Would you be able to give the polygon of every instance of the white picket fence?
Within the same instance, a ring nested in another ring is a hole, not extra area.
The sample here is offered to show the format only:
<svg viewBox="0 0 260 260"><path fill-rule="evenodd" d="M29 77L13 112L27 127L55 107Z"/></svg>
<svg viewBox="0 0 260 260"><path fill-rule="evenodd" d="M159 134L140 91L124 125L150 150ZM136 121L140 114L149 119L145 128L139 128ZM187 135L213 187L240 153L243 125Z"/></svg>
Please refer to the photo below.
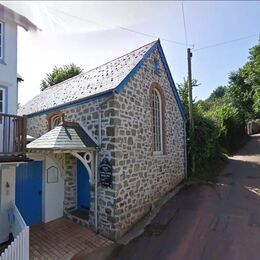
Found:
<svg viewBox="0 0 260 260"><path fill-rule="evenodd" d="M29 260L29 228L24 221L19 211L15 205L16 204L13 204L8 214L9 216L9 222L11 226L11 231L14 237L14 241L10 244L0 256L0 260Z"/></svg>

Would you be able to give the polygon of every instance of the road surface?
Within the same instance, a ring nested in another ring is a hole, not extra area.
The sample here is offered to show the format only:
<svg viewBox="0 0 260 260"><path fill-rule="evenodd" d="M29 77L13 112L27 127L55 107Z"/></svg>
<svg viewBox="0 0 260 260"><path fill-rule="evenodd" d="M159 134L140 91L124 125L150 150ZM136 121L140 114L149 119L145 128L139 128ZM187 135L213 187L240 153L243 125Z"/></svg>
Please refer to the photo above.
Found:
<svg viewBox="0 0 260 260"><path fill-rule="evenodd" d="M199 259L208 260L222 260L226 259L231 260L260 260L260 135L254 135L244 148L235 155L229 158L229 162L219 175L216 183L212 183L190 186L184 189L164 205L160 212L146 229L145 233L127 245L118 249L113 255L112 259L134 260L157 259L155 260L169 259L180 260L178 259L193 260Z"/></svg>

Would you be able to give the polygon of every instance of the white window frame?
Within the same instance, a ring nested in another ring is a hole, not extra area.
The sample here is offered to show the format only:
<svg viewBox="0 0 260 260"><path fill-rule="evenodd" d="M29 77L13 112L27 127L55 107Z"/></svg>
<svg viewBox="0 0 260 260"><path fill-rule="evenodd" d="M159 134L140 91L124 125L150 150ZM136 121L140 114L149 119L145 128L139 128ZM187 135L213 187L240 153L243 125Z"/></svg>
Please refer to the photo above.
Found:
<svg viewBox="0 0 260 260"><path fill-rule="evenodd" d="M6 102L6 96L5 89L1 87L0 86L0 91L2 91L2 112L0 112L1 113L5 113L6 111L5 112ZM0 125L2 125L2 118L0 118Z"/></svg>
<svg viewBox="0 0 260 260"><path fill-rule="evenodd" d="M53 129L57 126L58 126L61 121L61 116L59 115L53 115L50 120L50 128ZM57 120L59 120L58 124L57 121Z"/></svg>
<svg viewBox="0 0 260 260"><path fill-rule="evenodd" d="M152 112L153 134L153 154L156 155L162 155L163 153L163 121L162 104L162 98L160 93L155 87L152 92ZM155 148L157 144L155 143L156 141L155 133L154 130L156 126L154 126L155 122L154 117L154 97L155 93L158 97L159 101L159 112L160 126L160 150L155 150Z"/></svg>
<svg viewBox="0 0 260 260"><path fill-rule="evenodd" d="M4 23L0 21L1 28L0 39L1 47L0 56L0 60L3 60L4 58Z"/></svg>

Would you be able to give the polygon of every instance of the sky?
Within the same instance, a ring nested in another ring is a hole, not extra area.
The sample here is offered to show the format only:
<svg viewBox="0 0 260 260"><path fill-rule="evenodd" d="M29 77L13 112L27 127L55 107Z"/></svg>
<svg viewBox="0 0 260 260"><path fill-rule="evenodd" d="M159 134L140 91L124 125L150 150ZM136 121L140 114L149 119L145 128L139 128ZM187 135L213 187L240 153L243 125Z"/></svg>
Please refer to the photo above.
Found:
<svg viewBox="0 0 260 260"><path fill-rule="evenodd" d="M48 1L0 1L1 3L27 17L39 27L42 31L34 32L27 32L19 27L18 34L18 71L25 81L19 85L19 101L22 106L40 92L40 81L56 66L66 65L72 62L81 67L86 71L133 50L160 37L166 57L175 82L180 84L187 75L187 50L182 5L184 12L188 47L192 48L193 55L192 60L192 76L201 84L193 90L196 100L207 98L215 88L228 83L228 75L243 65L247 60L249 48L257 44L260 33L260 2L254 1L142 1L116 1L112 2L106 1L91 2L77 1L54 2ZM231 43L203 49L204 47L244 37L255 34L255 36ZM125 28L154 36L150 37L123 29Z"/></svg>

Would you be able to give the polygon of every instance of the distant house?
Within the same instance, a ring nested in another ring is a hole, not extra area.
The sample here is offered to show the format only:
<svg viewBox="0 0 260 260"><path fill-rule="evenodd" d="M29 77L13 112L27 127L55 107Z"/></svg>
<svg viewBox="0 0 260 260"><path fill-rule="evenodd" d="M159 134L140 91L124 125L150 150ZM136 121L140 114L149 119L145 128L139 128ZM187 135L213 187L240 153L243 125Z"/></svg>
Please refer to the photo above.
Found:
<svg viewBox="0 0 260 260"><path fill-rule="evenodd" d="M48 88L34 98L21 108L20 115L27 115L28 121L27 129L29 134L37 139L27 145L28 156L35 161L18 167L20 178L19 182L20 198L19 208L29 225L41 222L47 222L60 217L64 215L73 220L97 230L102 234L113 239L119 238L141 218L150 211L156 203L160 199L185 178L186 148L185 139L185 115L159 39L96 68ZM22 176L24 174L28 178L26 182ZM41 196L37 196L39 190L41 190Z"/></svg>
<svg viewBox="0 0 260 260"><path fill-rule="evenodd" d="M260 119L255 119L257 120L249 120L246 125L247 134L250 135L260 133Z"/></svg>
<svg viewBox="0 0 260 260"><path fill-rule="evenodd" d="M16 164L20 162L29 161L26 157L26 120L22 117L16 116L17 110L17 104L18 82L23 79L17 73L17 27L19 26L27 30L37 30L37 27L25 17L0 4L0 244L7 241L12 228L8 219L8 211L10 211L12 207L12 202L15 201L15 182Z"/></svg>

